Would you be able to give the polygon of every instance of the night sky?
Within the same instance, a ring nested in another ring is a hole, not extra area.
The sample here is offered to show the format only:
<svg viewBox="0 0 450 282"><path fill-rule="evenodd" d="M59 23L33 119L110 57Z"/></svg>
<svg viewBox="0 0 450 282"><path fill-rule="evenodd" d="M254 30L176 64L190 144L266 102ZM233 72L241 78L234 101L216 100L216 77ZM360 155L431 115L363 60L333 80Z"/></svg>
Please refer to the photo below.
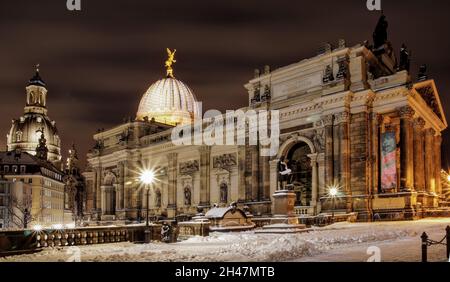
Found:
<svg viewBox="0 0 450 282"><path fill-rule="evenodd" d="M214 108L222 111L246 106L247 94L243 86L253 75L254 68L261 68L266 64L276 68L314 56L322 42L337 44L338 38L344 38L350 46L372 39L372 33L380 13L367 11L366 0L312 1L252 1L246 0L206 1L82 0L82 12L73 12L66 10L66 0L0 0L0 135L0 149L5 150L6 136L13 119L22 115L25 102L25 85L34 73L34 65L39 63L42 77L46 81L49 91L47 103L50 118L56 121L63 144L64 155L73 141L78 146L80 159L84 160L86 152L93 146L92 135L100 128L108 128L120 124L126 116L135 116L141 96L152 83L165 76L164 61L166 57L165 47L177 48L177 62L175 66L175 77L187 83L203 103L203 110ZM427 63L430 77L435 79L446 114L450 113L450 51L450 28L450 1L404 1L382 0L383 9L389 23L388 35L396 50L405 42L412 51L412 73L415 78L419 64ZM444 135L444 161L450 148L450 135L447 131Z"/></svg>

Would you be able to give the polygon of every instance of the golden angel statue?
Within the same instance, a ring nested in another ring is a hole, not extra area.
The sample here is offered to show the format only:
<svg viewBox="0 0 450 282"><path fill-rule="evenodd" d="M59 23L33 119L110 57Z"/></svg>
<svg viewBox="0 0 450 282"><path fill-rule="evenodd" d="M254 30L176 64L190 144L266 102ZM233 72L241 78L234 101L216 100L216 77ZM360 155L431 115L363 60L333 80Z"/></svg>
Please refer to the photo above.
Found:
<svg viewBox="0 0 450 282"><path fill-rule="evenodd" d="M167 77L169 77L173 78L173 70L172 65L176 62L175 57L176 50L175 48L172 52L169 48L165 49L167 50L168 58L165 62L165 66L167 69Z"/></svg>

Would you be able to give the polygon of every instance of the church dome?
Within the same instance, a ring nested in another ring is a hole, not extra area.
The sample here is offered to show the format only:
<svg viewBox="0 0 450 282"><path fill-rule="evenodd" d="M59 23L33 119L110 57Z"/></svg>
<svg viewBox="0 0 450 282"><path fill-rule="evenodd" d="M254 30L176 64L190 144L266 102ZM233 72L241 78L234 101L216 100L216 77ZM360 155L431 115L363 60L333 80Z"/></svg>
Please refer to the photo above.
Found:
<svg viewBox="0 0 450 282"><path fill-rule="evenodd" d="M20 149L34 155L36 154L36 148L43 132L47 143L49 160L53 162L60 160L60 140L55 122L50 120L48 116L37 113L27 113L18 119L13 120L11 128L7 137L8 141L8 151Z"/></svg>
<svg viewBox="0 0 450 282"><path fill-rule="evenodd" d="M55 164L59 163L61 159L61 142L55 122L51 120L47 114L46 100L47 96L47 91L44 80L40 76L38 68L35 75L30 79L26 88L26 103L23 115L17 119L13 119L9 133L7 135L7 145L8 151L12 151L18 149L26 152L32 155L36 155L36 149L39 143L42 133L47 142L48 155L48 160Z"/></svg>
<svg viewBox="0 0 450 282"><path fill-rule="evenodd" d="M176 62L175 57L174 58L176 50L172 51L167 48L168 58L165 64L167 71L167 77L156 82L151 85L141 99L138 110L136 119L138 120L153 119L158 122L171 125L182 125L192 123L195 119L200 117L201 113L194 94L190 88L183 82L174 78L172 65Z"/></svg>
<svg viewBox="0 0 450 282"><path fill-rule="evenodd" d="M154 118L158 122L172 125L183 124L189 124L196 118L200 116L199 108L197 104L197 101L191 89L184 83L172 77L167 77L152 84L143 96L140 102L137 114L137 119L142 120L147 117L150 120Z"/></svg>

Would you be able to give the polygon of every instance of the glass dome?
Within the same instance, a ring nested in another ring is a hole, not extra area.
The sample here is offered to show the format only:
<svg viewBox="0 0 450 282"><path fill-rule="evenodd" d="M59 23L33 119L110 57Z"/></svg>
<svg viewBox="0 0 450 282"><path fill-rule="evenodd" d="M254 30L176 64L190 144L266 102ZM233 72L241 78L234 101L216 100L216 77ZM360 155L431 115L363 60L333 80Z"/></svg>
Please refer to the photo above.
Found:
<svg viewBox="0 0 450 282"><path fill-rule="evenodd" d="M152 84L143 96L140 102L136 119L141 120L148 118L149 121L153 119L158 122L171 125L181 125L193 123L194 118L199 118L201 114L195 96L189 87L181 81L171 77L167 77Z"/></svg>

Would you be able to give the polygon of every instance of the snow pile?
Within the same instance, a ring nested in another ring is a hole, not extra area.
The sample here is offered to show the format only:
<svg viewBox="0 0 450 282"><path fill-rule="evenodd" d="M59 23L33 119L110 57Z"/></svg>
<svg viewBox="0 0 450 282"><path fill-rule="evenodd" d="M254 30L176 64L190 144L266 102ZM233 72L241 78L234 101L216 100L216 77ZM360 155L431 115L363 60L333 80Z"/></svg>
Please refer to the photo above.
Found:
<svg viewBox="0 0 450 282"><path fill-rule="evenodd" d="M363 243L398 239L416 235L416 232L409 232L405 230L400 230L396 231L374 232L354 234L349 234L337 231L321 232L313 232L306 234L266 235L255 235L247 237L243 236L233 244L219 250L216 254L217 257L226 257L230 256L239 257L243 260L248 261L282 261L305 256L313 256L339 246L347 244Z"/></svg>
<svg viewBox="0 0 450 282"><path fill-rule="evenodd" d="M417 261L420 254L418 247L420 243L420 234L425 230L432 239L441 239L444 234L446 225L450 224L450 219L441 220L428 220L404 222L360 223L355 224L341 223L322 228L316 228L306 233L282 234L272 234L256 233L252 231L233 233L212 233L207 237L193 237L185 241L173 244L168 244L157 242L146 244L135 244L127 242L108 244L90 245L66 248L46 248L40 253L1 258L0 261L70 261L78 256L80 261L111 261L115 262L126 261L146 262L153 261L288 261L325 255L331 253L339 253L346 254L350 248L358 248L355 257L366 256L367 246L379 246L383 244L397 244L408 243L412 252L407 254L412 260ZM404 249L390 251L390 249L383 252L395 258L406 259ZM337 260L346 260L346 256L337 258Z"/></svg>

